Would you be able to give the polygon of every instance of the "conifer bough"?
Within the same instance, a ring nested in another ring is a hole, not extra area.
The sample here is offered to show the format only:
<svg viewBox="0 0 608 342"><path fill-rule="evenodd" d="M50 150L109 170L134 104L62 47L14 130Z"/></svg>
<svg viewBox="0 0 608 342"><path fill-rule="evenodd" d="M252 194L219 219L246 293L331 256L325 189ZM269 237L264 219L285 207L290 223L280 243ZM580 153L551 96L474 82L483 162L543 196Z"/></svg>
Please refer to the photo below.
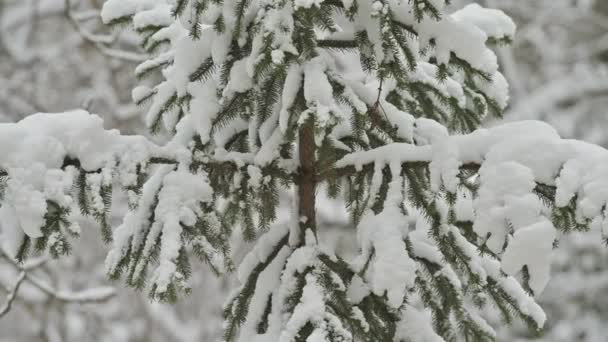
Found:
<svg viewBox="0 0 608 342"><path fill-rule="evenodd" d="M151 57L135 69L141 79L160 71L160 81L148 80L132 92L135 103L149 102L146 121L150 130L171 137L161 147L145 139L104 130L100 119L81 111L56 115L38 114L15 124L0 124L0 161L3 191L0 219L4 248L21 261L32 252L69 253L70 235L77 235L76 212L96 218L110 247L105 264L108 275L138 289L146 288L154 299L171 301L189 289L191 255L205 261L217 274L234 270L230 247L235 238L256 242L236 271L241 284L225 305L225 341L336 342L361 341L494 341L495 332L482 313L497 309L507 323L520 318L540 332L546 316L534 300L549 280L551 252L560 233L594 227L607 232L608 150L560 137L549 125L531 121L479 128L484 117L501 115L508 102L507 85L489 45L511 41L516 27L504 13L472 5L450 14L443 0L107 0L101 15L108 25L130 25L142 35L142 47ZM323 227L318 225L315 210L322 194L345 201L359 242L359 254L351 261L324 248ZM113 232L108 221L112 191L126 191L131 209ZM289 215L280 215L282 192L291 194Z"/></svg>

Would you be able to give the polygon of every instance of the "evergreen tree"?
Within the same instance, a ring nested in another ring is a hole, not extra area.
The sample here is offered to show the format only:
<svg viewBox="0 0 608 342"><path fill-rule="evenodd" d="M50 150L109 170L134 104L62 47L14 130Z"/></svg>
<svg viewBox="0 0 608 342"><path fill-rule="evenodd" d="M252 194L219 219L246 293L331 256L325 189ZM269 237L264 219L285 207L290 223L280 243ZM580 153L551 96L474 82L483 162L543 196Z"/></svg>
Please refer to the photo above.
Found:
<svg viewBox="0 0 608 342"><path fill-rule="evenodd" d="M109 0L101 13L105 22L114 26L130 23L142 36L142 47L155 56L137 67L136 74L142 78L159 69L164 77L158 85L137 87L132 93L136 103L150 102L146 121L152 132L169 134L171 141L160 147L137 137L124 137L104 130L99 120L80 112L55 116L37 115L7 128L0 136L0 147L20 132L32 141L58 147L47 156L37 151L15 160L10 152L0 162L7 180L0 218L2 226L13 225L14 256L22 260L32 248L59 256L69 252L69 232L74 233L71 208L97 219L111 248L105 263L109 275L139 289L147 287L152 298L170 302L189 289L191 254L206 262L217 273L231 271L230 235L256 243L236 272L242 285L229 299L225 307L225 341L493 341L496 332L479 314L488 307L497 307L507 322L519 317L538 332L546 318L533 298L548 282L550 254L558 231L579 230L605 222L608 151L581 142L560 139L553 129L539 122L512 123L488 129L478 129L484 116L499 116L507 103L507 86L490 45L510 42L516 26L501 12L472 5L448 15L443 0L345 0L341 1L273 0ZM346 201L361 248L356 260L348 260L322 249L316 215L317 193L323 190ZM113 185L119 184L129 193L131 210L113 233L107 219ZM290 219L278 221L279 191L291 190L294 200ZM40 172L34 173L29 165L39 159ZM25 194L35 201L23 204ZM71 180L75 189L64 187Z"/></svg>

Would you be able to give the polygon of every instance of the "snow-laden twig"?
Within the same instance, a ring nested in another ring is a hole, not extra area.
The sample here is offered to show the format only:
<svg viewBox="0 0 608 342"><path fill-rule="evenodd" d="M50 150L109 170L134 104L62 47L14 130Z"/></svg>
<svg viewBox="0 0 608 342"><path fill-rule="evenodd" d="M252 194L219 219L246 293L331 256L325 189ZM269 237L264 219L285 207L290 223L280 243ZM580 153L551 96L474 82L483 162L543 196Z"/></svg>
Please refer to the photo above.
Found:
<svg viewBox="0 0 608 342"><path fill-rule="evenodd" d="M15 284L9 294L7 298L7 302L4 305L0 310L0 318L1 318L7 314L11 309L13 303L17 296L18 291L23 282L25 278L26 274L23 270L19 276Z"/></svg>
<svg viewBox="0 0 608 342"><path fill-rule="evenodd" d="M73 13L71 9L72 4L71 0L64 0L65 8L65 15L69 22L79 35L85 40L91 43L102 53L111 57L132 62L142 62L147 58L143 55L128 51L112 48L109 46L116 41L117 37L116 35L104 35L94 34L88 31L81 26L78 20L79 16Z"/></svg>

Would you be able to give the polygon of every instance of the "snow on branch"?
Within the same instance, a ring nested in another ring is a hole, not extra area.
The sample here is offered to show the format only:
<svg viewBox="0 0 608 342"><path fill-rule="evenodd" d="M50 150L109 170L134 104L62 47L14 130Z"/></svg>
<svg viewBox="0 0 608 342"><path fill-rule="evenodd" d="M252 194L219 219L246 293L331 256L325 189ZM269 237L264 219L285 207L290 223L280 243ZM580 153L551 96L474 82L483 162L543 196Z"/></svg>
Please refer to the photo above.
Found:
<svg viewBox="0 0 608 342"><path fill-rule="evenodd" d="M75 220L77 210L100 221L106 239L112 238L107 217L110 204L112 182L115 175L125 187L130 185L139 164L146 161L153 147L144 137L122 136L116 130L104 130L101 118L82 111L75 111L60 114L35 114L17 123L0 124L0 141L2 152L0 157L1 193L0 224L4 244L11 255L23 260L30 248L43 252L48 250L55 256L68 253L70 249L68 237L80 234L78 224Z"/></svg>
<svg viewBox="0 0 608 342"><path fill-rule="evenodd" d="M608 152L600 147L573 140L561 139L553 128L541 122L528 121L505 124L487 129L481 129L465 135L445 136L428 145L392 144L369 150L348 154L335 163L339 174L346 175L362 171L368 165L376 170L396 164L408 168L407 164L424 163L430 170L430 188L437 192L441 188L455 194L458 190L457 185L464 180L459 177L462 167L474 169L477 176L471 175L463 181L469 181L475 176L476 197L473 202L474 215L470 217L475 233L482 238L482 243L492 252L498 254L503 252L503 247L508 244L502 257L503 269L510 274L516 274L526 265L530 274L530 287L536 293L541 292L549 278L550 255L556 235L554 225L567 225L566 229L594 225L607 228L606 209L608 202L608 182L604 176L608 165ZM558 211L570 211L568 218L556 216L556 212L547 211L542 208L547 202ZM424 130L418 128L416 134L425 135ZM514 234L508 239L508 233L513 230Z"/></svg>

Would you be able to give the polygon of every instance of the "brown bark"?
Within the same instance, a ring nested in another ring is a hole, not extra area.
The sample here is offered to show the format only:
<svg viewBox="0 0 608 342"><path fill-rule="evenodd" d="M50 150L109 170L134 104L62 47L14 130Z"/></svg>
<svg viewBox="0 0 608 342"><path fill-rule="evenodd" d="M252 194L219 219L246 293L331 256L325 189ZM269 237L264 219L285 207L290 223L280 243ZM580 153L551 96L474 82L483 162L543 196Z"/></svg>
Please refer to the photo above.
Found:
<svg viewBox="0 0 608 342"><path fill-rule="evenodd" d="M311 229L316 235L316 221L315 204L316 200L315 195L316 188L315 165L314 121L310 118L300 127L299 134L299 155L300 167L297 182L298 187L299 205L298 209L299 213L300 231L302 239L299 241L304 242L303 238L307 229Z"/></svg>

